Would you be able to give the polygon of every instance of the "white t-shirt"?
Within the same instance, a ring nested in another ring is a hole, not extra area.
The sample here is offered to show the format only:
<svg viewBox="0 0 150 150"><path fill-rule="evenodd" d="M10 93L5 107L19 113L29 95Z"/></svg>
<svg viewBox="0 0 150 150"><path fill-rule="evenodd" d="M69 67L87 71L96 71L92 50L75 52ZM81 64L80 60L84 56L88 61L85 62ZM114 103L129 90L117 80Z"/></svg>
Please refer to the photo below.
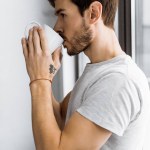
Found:
<svg viewBox="0 0 150 150"><path fill-rule="evenodd" d="M130 56L126 55L121 55L108 60L103 62L92 64L87 64L84 71L82 75L78 80L71 94L70 100L69 100L66 119L66 123L73 113L76 111L89 120L98 125L112 132L111 136L101 149L102 150L142 150L144 139L145 132L148 121L150 117L150 93L148 84L147 79L144 74L133 61Z"/></svg>

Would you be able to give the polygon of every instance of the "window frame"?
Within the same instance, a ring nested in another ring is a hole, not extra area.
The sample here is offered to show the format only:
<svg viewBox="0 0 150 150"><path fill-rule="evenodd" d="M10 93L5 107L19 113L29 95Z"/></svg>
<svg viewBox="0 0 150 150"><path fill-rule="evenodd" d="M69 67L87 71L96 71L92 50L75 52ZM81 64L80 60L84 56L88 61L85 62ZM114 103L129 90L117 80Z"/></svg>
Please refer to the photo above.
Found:
<svg viewBox="0 0 150 150"><path fill-rule="evenodd" d="M131 13L131 0L122 0L120 1L119 2L118 15L119 29L118 27L119 31L119 41L122 48L127 54L131 56L133 55L132 52L132 30L131 15L132 11Z"/></svg>

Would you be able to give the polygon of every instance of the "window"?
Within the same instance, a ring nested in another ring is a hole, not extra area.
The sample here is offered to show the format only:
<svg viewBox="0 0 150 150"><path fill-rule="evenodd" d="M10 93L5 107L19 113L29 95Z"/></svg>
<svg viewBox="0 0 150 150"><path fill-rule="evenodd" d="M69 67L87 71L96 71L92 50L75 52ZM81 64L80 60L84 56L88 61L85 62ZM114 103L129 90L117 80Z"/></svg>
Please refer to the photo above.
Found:
<svg viewBox="0 0 150 150"><path fill-rule="evenodd" d="M135 1L136 11L136 25L135 32L136 30L135 39L135 46L136 50L135 57L136 62L141 69L143 70L147 77L150 83L150 66L149 68L150 62L150 19L149 14L150 2L149 0L145 0L141 1L142 0L137 0Z"/></svg>
<svg viewBox="0 0 150 150"><path fill-rule="evenodd" d="M133 20L132 19L132 24L135 24L135 57L135 61L137 64L143 71L146 75L148 79L150 86L150 66L149 68L150 62L150 26L150 16L149 18L150 1L148 0L134 0L135 2L135 3L132 7L136 6L135 7L135 14L133 12L133 15L135 15L135 20ZM150 145L149 141L150 135L150 129L149 127L146 134L145 143L143 149L143 150L147 150L150 149ZM149 124L148 126L150 126L150 121ZM133 22L135 21L135 23Z"/></svg>

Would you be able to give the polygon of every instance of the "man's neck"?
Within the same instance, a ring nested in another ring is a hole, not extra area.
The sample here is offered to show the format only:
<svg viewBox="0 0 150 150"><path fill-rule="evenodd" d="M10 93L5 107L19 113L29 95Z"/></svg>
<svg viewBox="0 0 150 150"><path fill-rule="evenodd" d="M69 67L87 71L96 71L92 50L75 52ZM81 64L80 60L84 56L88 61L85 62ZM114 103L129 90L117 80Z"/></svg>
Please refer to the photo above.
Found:
<svg viewBox="0 0 150 150"><path fill-rule="evenodd" d="M122 50L119 43L115 33L114 30L110 29L105 26L102 26L104 27L98 30L100 31L96 32L96 35L89 48L84 52L86 56L90 59L91 63L96 63L108 60L119 55L124 54L125 54Z"/></svg>

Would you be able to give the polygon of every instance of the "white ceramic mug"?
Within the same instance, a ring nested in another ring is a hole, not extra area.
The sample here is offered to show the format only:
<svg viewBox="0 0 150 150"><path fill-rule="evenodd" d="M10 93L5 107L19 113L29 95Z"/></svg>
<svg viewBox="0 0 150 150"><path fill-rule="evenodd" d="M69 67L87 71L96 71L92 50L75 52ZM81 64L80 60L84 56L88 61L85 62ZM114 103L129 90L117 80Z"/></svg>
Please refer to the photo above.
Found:
<svg viewBox="0 0 150 150"><path fill-rule="evenodd" d="M63 38L56 32L50 27L48 25L44 24L43 27L45 31L48 42L48 46L51 54L59 47L61 47L63 42ZM35 22L31 22L26 26L25 31L25 35L26 39L28 39L29 31L29 30L35 26L41 26L39 23L34 21Z"/></svg>

